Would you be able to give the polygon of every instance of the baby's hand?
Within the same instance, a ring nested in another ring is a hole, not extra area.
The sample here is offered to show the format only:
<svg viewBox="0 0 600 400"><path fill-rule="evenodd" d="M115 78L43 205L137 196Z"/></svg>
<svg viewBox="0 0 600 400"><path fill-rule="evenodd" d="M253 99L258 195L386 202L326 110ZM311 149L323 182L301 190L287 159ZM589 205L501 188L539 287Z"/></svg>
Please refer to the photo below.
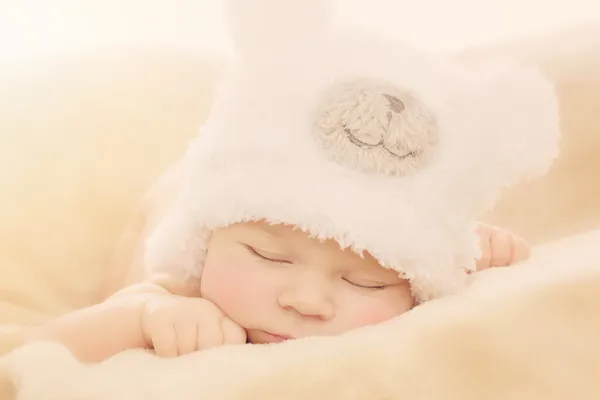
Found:
<svg viewBox="0 0 600 400"><path fill-rule="evenodd" d="M494 267L508 266L520 261L528 259L530 255L530 245L522 238L512 233L490 225L480 223L478 227L478 233L481 244L482 255L477 264L477 270L483 270Z"/></svg>
<svg viewBox="0 0 600 400"><path fill-rule="evenodd" d="M217 346L229 344L241 344L246 343L246 334L244 329L223 314L221 310L208 300L195 297L184 297L170 294L149 297L143 309L141 322L143 335L145 339L159 357L174 357Z"/></svg>

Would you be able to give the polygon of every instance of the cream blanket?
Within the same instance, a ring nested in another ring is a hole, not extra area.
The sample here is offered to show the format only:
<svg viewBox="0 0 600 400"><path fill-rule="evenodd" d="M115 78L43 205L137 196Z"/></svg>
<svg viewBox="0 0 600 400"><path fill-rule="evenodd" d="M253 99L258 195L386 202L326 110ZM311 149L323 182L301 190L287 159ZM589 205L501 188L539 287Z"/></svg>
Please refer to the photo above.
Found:
<svg viewBox="0 0 600 400"><path fill-rule="evenodd" d="M600 256L594 247L600 242L600 230L536 248L532 261L518 267L493 270L480 274L463 294L428 303L385 324L356 330L341 337L306 339L268 346L248 345L227 347L167 360L139 351L126 352L99 364L87 367L77 363L63 347L47 343L34 344L19 349L0 360L4 399L34 400L167 399L412 399L444 400L495 399L600 399L600 268Z"/></svg>

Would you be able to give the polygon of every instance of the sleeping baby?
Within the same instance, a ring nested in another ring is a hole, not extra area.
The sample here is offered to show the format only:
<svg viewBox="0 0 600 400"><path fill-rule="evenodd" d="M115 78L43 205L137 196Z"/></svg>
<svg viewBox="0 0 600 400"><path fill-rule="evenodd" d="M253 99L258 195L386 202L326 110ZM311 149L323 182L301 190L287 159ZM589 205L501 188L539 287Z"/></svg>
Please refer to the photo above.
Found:
<svg viewBox="0 0 600 400"><path fill-rule="evenodd" d="M344 28L331 23L331 3L323 0L229 0L230 20L237 56L215 100L212 112L180 163L155 188L140 223L125 240L126 251L140 256L123 258L105 302L58 318L37 330L30 340L59 340L84 362L100 361L127 349L143 348L168 357L228 344L270 344L313 336L330 336L389 320L426 301L460 291L472 271L513 264L528 257L526 241L501 229L475 222L478 216L492 205L502 187L546 171L555 153L557 108L552 86L531 70L509 65L475 68L416 51L406 45L359 30Z"/></svg>

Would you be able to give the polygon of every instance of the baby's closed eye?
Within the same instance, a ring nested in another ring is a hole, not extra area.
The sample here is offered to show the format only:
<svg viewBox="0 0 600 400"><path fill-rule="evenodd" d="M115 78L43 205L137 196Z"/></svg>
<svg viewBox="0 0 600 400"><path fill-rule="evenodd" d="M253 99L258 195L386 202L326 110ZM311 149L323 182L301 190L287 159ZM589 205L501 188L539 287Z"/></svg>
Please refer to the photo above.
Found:
<svg viewBox="0 0 600 400"><path fill-rule="evenodd" d="M283 264L290 264L293 262L289 258L284 255L277 254L268 252L264 250L258 249L248 245L243 246L254 256L266 261Z"/></svg>
<svg viewBox="0 0 600 400"><path fill-rule="evenodd" d="M382 282L374 280L356 278L348 277L343 277L342 279L349 284L358 288L373 290L382 290L394 285L398 282Z"/></svg>

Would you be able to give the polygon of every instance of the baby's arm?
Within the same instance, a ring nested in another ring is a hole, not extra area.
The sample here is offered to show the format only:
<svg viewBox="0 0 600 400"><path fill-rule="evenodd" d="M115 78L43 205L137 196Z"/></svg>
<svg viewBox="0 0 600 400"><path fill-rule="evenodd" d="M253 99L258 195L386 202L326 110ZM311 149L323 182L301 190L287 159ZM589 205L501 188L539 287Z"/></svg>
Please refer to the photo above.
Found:
<svg viewBox="0 0 600 400"><path fill-rule="evenodd" d="M166 292L166 290L156 285L145 283L129 287L102 303L67 314L51 321L34 330L27 341L56 341L66 346L79 359L84 362L98 362L122 351L135 348L146 349L150 347L143 334L141 321L144 303L150 296Z"/></svg>
<svg viewBox="0 0 600 400"><path fill-rule="evenodd" d="M130 286L116 293L103 303L65 315L39 328L31 337L29 341L56 341L62 343L81 361L87 363L99 362L125 350L134 349L152 349L158 356L171 357L226 344L242 344L246 342L246 334L244 329L228 318L210 301L190 295L185 287L175 284L166 276L160 276L151 281Z"/></svg>

